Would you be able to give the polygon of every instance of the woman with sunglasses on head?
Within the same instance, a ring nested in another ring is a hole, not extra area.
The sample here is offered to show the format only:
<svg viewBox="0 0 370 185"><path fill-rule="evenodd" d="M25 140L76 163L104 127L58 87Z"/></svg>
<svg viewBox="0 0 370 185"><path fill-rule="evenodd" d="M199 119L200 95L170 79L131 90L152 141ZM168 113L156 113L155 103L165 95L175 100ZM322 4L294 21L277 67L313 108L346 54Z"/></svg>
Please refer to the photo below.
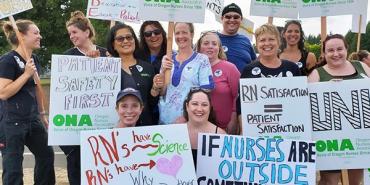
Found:
<svg viewBox="0 0 370 185"><path fill-rule="evenodd" d="M71 13L71 17L66 23L66 28L68 32L70 40L74 47L67 50L62 54L69 55L83 56L94 57L100 57L98 56L106 57L107 51L105 48L98 46L94 44L95 38L95 30L89 19L80 11L76 11ZM80 146L76 145L64 145L60 147L65 154L67 159L67 169L68 177L70 185L79 185L81 182L80 175L81 177L80 170L81 163L80 158Z"/></svg>
<svg viewBox="0 0 370 185"><path fill-rule="evenodd" d="M2 117L0 124L0 148L2 159L2 183L5 185L23 185L23 169L22 165L23 161L24 146L26 145L35 157L34 183L38 185L50 185L55 184L54 161L54 155L53 148L48 145L48 137L47 130L48 124L43 103L43 99L40 85L36 84L33 78L34 74L40 70L40 61L33 51L40 48L40 42L42 38L39 29L34 22L27 20L17 20L16 24L20 33L20 37L16 36L15 30L10 22L3 22L3 30L7 38L13 49L0 57L0 94ZM21 39L23 42L23 49L20 41Z"/></svg>
<svg viewBox="0 0 370 185"><path fill-rule="evenodd" d="M131 26L124 24L117 24L112 27L109 33L107 41L108 46L107 47L108 51L113 57L117 57L121 58L121 89L129 88L137 89L139 90L144 104L144 108L137 125L138 126L156 125L157 123L153 121L153 108L157 105L158 99L152 95L152 91L154 72L154 67L150 64L138 58L139 44L138 40L134 31Z"/></svg>
<svg viewBox="0 0 370 185"><path fill-rule="evenodd" d="M183 103L183 115L186 121L188 127L189 137L193 155L193 161L196 168L197 151L198 143L198 133L208 133L225 134L226 132L221 128L215 125L216 118L214 114L212 105L211 101L211 97L208 91L197 87L191 89L187 95L185 100Z"/></svg>
<svg viewBox="0 0 370 185"><path fill-rule="evenodd" d="M324 61L324 65L312 71L312 72L308 77L309 82L322 82L336 80L345 80L367 78L370 74L370 68L364 64L357 61L351 62L347 61L347 50L348 46L344 36L337 34L327 36L323 43ZM339 181L340 175L341 170L333 170L329 171L320 171L320 180L319 185L337 185ZM350 185L360 185L363 178L363 169L349 169L348 172Z"/></svg>
<svg viewBox="0 0 370 185"><path fill-rule="evenodd" d="M184 122L182 115L182 109L185 98L191 87L201 87L210 90L214 88L214 83L213 83L211 67L207 56L193 51L192 44L194 33L194 27L192 23L188 23L176 22L174 30L175 36L175 40L178 46L178 52L173 54L172 60L165 55L162 61L162 70L171 70L171 78L167 87L164 87L163 80L159 80L161 74L157 74L154 81L154 89L161 95L159 104L160 116L160 124L169 124L177 122Z"/></svg>
<svg viewBox="0 0 370 185"><path fill-rule="evenodd" d="M140 29L140 57L145 61L149 61L154 67L156 75L160 72L161 65L162 63L161 61L166 52L167 40L166 33L161 24L157 21L144 21Z"/></svg>
<svg viewBox="0 0 370 185"><path fill-rule="evenodd" d="M296 20L293 20L286 22L282 32L282 36L281 53L279 53L280 59L287 60L295 63L300 69L302 75L308 75L316 65L317 61L315 54L307 51L304 45L305 38L304 37L304 33L300 22Z"/></svg>
<svg viewBox="0 0 370 185"><path fill-rule="evenodd" d="M285 77L300 76L301 74L299 69L297 65L292 62L278 58L278 53L280 42L280 36L279 32L276 27L271 24L264 24L258 28L255 32L256 43L256 47L259 53L259 57L257 61L247 65L244 69L241 75L241 78L266 78ZM241 124L241 107L240 96L238 96L236 105L239 123Z"/></svg>
<svg viewBox="0 0 370 185"><path fill-rule="evenodd" d="M202 53L208 56L212 69L214 84L215 82L215 89L211 93L212 105L217 116L216 122L213 123L217 124L220 128L227 130L229 134L231 133L235 133L237 125L236 109L235 105L238 92L238 86L240 75L240 73L234 64L226 61L226 56L222 48L221 42L216 32L209 31L203 33L196 44L198 52Z"/></svg>

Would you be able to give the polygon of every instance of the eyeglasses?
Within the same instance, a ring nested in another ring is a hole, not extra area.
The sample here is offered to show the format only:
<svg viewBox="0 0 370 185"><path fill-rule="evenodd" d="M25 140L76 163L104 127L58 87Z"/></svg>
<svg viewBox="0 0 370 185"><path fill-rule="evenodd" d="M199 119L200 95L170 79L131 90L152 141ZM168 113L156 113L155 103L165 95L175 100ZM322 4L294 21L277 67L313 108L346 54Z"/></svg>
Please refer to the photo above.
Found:
<svg viewBox="0 0 370 185"><path fill-rule="evenodd" d="M143 35L146 37L150 37L154 34L156 36L162 33L163 32L159 29L154 29L156 30L148 31L143 32Z"/></svg>
<svg viewBox="0 0 370 185"><path fill-rule="evenodd" d="M239 15L224 15L224 18L227 19L231 19L231 18L235 19L239 19L242 17Z"/></svg>
<svg viewBox="0 0 370 185"><path fill-rule="evenodd" d="M118 36L114 38L117 42L124 42L126 40L129 42L133 41L134 37L131 35L128 35L124 36Z"/></svg>

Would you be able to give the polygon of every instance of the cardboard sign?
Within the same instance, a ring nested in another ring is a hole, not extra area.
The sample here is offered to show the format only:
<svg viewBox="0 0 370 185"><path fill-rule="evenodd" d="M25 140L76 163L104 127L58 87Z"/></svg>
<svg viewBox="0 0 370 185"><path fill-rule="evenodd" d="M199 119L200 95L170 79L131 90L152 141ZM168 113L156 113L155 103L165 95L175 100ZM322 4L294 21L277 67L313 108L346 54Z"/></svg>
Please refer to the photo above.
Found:
<svg viewBox="0 0 370 185"><path fill-rule="evenodd" d="M88 18L100 19L105 20L125 21L134 22L138 22L139 20L138 5L138 1L136 0L126 0L122 1L112 0L89 0L88 3L87 12L86 14Z"/></svg>
<svg viewBox="0 0 370 185"><path fill-rule="evenodd" d="M206 0L206 6L208 10L209 10L216 15L221 16L224 5L224 0Z"/></svg>
<svg viewBox="0 0 370 185"><path fill-rule="evenodd" d="M286 18L297 19L298 15L298 1L286 0L251 0L250 11L250 15L255 16L260 16L275 17Z"/></svg>
<svg viewBox="0 0 370 185"><path fill-rule="evenodd" d="M318 17L325 16L333 16L340 15L353 14L357 11L359 11L354 7L356 7L359 0L307 0L301 0L299 4L299 17L302 18Z"/></svg>
<svg viewBox="0 0 370 185"><path fill-rule="evenodd" d="M24 11L28 10L32 8L32 5L31 0L0 0L0 19L11 16Z"/></svg>
<svg viewBox="0 0 370 185"><path fill-rule="evenodd" d="M312 119L313 138L316 142L317 158L317 169L322 170L345 169L356 169L369 167L368 159L370 159L370 88L369 90L370 79L359 79L355 80L347 80L336 82L324 82L309 84Z"/></svg>
<svg viewBox="0 0 370 185"><path fill-rule="evenodd" d="M112 128L117 124L118 118L115 108L116 97L120 89L121 81L121 60L117 58L106 58L108 57L92 58L79 56L57 55L52 55L51 76L50 99L49 127L48 131L49 135L49 145L79 145L80 141L80 131L85 130L91 130L108 128Z"/></svg>
<svg viewBox="0 0 370 185"><path fill-rule="evenodd" d="M296 141L273 138L254 138L230 135L200 134L198 137L197 176L199 185L218 184L246 184L250 185L275 184L285 184L289 185L302 184L315 184L315 162L316 158L315 153L315 143L310 141Z"/></svg>
<svg viewBox="0 0 370 185"><path fill-rule="evenodd" d="M368 0L356 0L358 1L356 10L352 16L352 27L351 32L359 33L359 23L360 15L362 15L361 18L361 33L366 33L367 20L367 16Z"/></svg>
<svg viewBox="0 0 370 185"><path fill-rule="evenodd" d="M196 185L196 178L188 133L187 124L174 124L169 125L116 129L93 131L85 131L81 133L81 184L86 184L116 185L120 184L131 185L145 185L149 184L158 185L170 185L183 184Z"/></svg>
<svg viewBox="0 0 370 185"><path fill-rule="evenodd" d="M260 78L240 79L240 95L242 115L243 135L247 136L258 137L264 136L273 137L281 137L287 139L291 139L302 140L311 139L311 128L309 103L307 81L307 77L286 77L282 78Z"/></svg>
<svg viewBox="0 0 370 185"><path fill-rule="evenodd" d="M202 23L204 22L205 10L205 0L188 0L184 1L180 0L168 0L164 1L152 0L139 0L139 14L143 20L151 20L164 21L179 22Z"/></svg>

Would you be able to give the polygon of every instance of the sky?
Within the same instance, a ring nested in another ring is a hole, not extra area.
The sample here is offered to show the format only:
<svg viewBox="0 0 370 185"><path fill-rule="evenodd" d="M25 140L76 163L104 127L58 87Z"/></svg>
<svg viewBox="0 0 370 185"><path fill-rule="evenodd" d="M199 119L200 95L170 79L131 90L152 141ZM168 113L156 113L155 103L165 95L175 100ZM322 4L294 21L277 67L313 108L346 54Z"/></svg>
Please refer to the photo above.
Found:
<svg viewBox="0 0 370 185"><path fill-rule="evenodd" d="M342 16L327 16L327 33L333 33L346 34L352 27L352 15L344 15ZM227 5L231 3L235 3L241 7L243 15L248 19L254 22L254 30L260 26L268 21L267 17L254 16L250 16L249 8L250 6L251 0L224 0L224 5ZM202 24L195 24L195 34L194 43L202 31L209 30L222 30L222 25L215 21L214 14L207 10L206 9L205 18L205 22ZM320 34L320 26L321 24L320 17L315 18L308 18L300 19L302 22L302 26L306 36L311 35L316 35ZM274 18L272 23L276 26L284 26L286 19L282 18ZM135 31L139 32L140 24L134 24L128 23L134 27ZM370 21L370 3L368 3L368 9L367 21ZM167 29L167 22L161 22L166 31Z"/></svg>

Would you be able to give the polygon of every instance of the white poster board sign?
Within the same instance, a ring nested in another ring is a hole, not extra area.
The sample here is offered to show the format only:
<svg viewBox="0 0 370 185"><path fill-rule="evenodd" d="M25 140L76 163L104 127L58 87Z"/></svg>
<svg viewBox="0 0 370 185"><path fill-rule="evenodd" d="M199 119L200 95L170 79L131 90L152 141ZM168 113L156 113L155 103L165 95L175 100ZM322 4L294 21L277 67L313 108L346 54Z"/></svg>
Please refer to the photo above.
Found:
<svg viewBox="0 0 370 185"><path fill-rule="evenodd" d="M27 10L32 9L32 5L31 0L0 0L0 19L11 16L16 14Z"/></svg>
<svg viewBox="0 0 370 185"><path fill-rule="evenodd" d="M198 182L200 185L211 184L246 184L250 185L261 184L285 184L289 185L302 184L307 184L311 185L315 184L315 162L316 158L315 153L315 143L310 141L297 141L274 138L253 138L242 136L208 134L198 134L197 174Z"/></svg>
<svg viewBox="0 0 370 185"><path fill-rule="evenodd" d="M101 182L106 185L116 185L123 184L127 185L150 184L157 185L196 184L196 178L188 133L187 124L174 124L168 125L145 127L111 129L95 131L85 131L81 133L81 172L81 184L96 184L93 182Z"/></svg>
<svg viewBox="0 0 370 185"><path fill-rule="evenodd" d="M267 0L269 1L263 0L251 0L250 11L250 15L255 16L260 16L275 17L286 18L297 19L298 15L298 3L297 1L287 0Z"/></svg>
<svg viewBox="0 0 370 185"><path fill-rule="evenodd" d="M368 169L364 169L364 184L363 182L364 185L369 184L370 184L370 168Z"/></svg>
<svg viewBox="0 0 370 185"><path fill-rule="evenodd" d="M253 39L254 33L253 29L254 31L254 22L253 22L250 20L244 17L239 28L238 33L243 35L247 37L252 41Z"/></svg>
<svg viewBox="0 0 370 185"><path fill-rule="evenodd" d="M224 0L206 0L206 5L207 9L211 11L213 13L218 16L221 16L224 5Z"/></svg>
<svg viewBox="0 0 370 185"><path fill-rule="evenodd" d="M163 1L153 0L139 0L139 13L140 17L144 20L170 21L175 22L183 22L200 23L204 23L205 11L205 0L188 0L184 1L178 0Z"/></svg>
<svg viewBox="0 0 370 185"><path fill-rule="evenodd" d="M359 33L359 27L360 15L362 15L361 18L361 33L366 33L367 20L367 16L368 0L357 0L356 10L352 16L352 27L351 32Z"/></svg>
<svg viewBox="0 0 370 185"><path fill-rule="evenodd" d="M359 79L355 80L346 80L338 82L326 82L314 83L309 85L312 117L312 122L313 138L316 142L317 158L317 170L348 169L353 169L366 168L370 167L369 163L363 161L368 161L370 158L370 96L369 90L370 79Z"/></svg>
<svg viewBox="0 0 370 185"><path fill-rule="evenodd" d="M339 15L354 14L354 13L359 10L355 9L358 0L330 0L326 1L310 0L301 0L299 4L299 17L302 18L318 17L325 16L334 16Z"/></svg>
<svg viewBox="0 0 370 185"><path fill-rule="evenodd" d="M86 14L88 18L98 19L105 20L126 21L133 22L137 22L139 21L138 4L138 0L126 0L122 1L112 0L89 0L88 3L87 12Z"/></svg>
<svg viewBox="0 0 370 185"><path fill-rule="evenodd" d="M266 136L271 137L281 137L287 139L304 140L311 139L311 132L310 111L308 94L307 77L285 77L281 78L258 78L240 79L240 95L242 115L243 135L247 136L256 137Z"/></svg>
<svg viewBox="0 0 370 185"><path fill-rule="evenodd" d="M121 60L117 58L108 58L106 57L92 58L80 56L56 55L52 55L51 76L50 97L49 130L48 128L49 137L48 141L50 145L79 145L80 141L80 131L85 130L91 130L108 128L112 128L117 124L118 118L115 108L116 97L120 89L121 73Z"/></svg>

